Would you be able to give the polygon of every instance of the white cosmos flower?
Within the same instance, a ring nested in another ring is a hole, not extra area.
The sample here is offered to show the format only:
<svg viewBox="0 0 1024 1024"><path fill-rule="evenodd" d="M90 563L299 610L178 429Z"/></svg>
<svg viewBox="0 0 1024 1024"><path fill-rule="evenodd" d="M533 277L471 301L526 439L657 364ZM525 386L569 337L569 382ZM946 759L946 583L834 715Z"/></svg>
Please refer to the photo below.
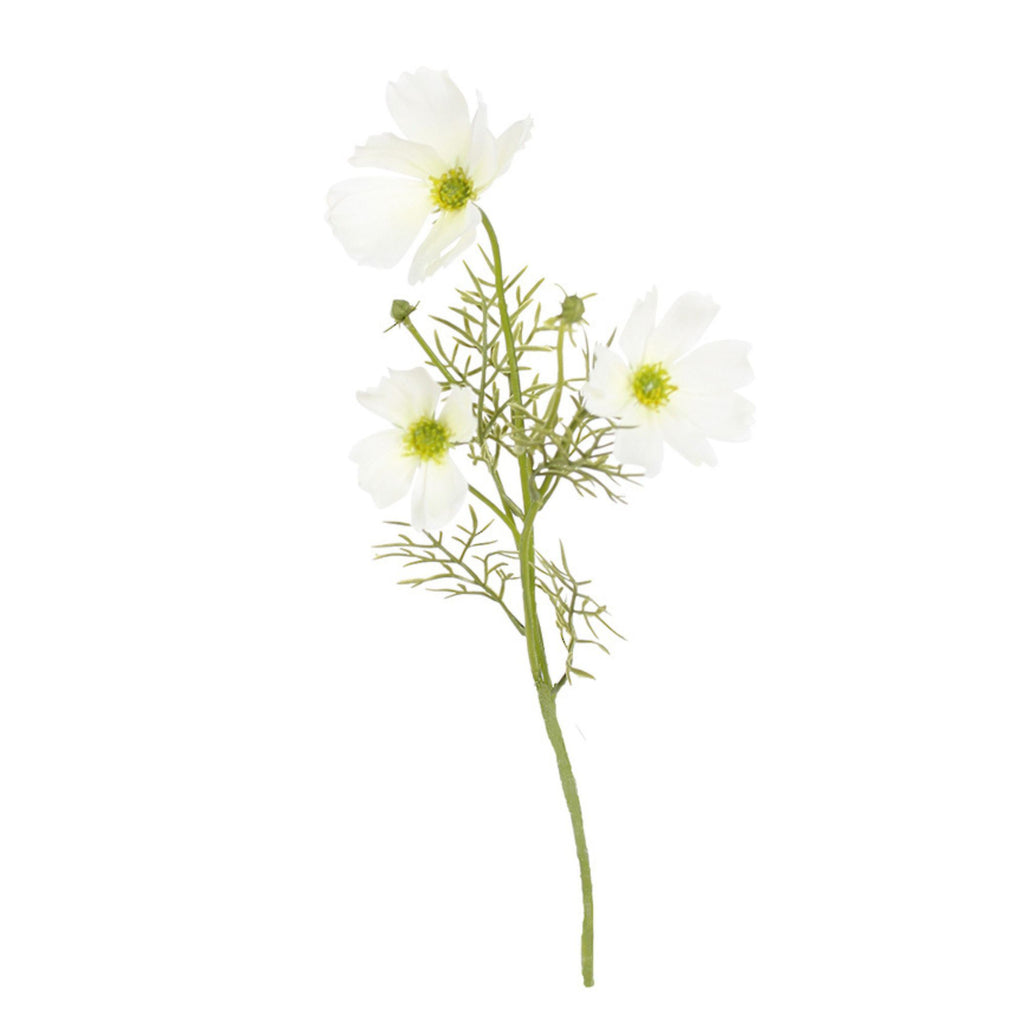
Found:
<svg viewBox="0 0 1024 1024"><path fill-rule="evenodd" d="M625 361L606 347L599 348L584 393L585 406L594 414L617 419L622 429L616 431L615 456L620 462L641 465L651 477L661 469L664 440L695 465L715 465L717 460L708 438L738 442L749 438L754 405L734 391L754 378L747 357L750 345L739 341L717 341L694 348L719 309L709 296L687 292L673 304L659 323L655 324L657 296L654 289L642 300L637 302L618 339Z"/></svg>
<svg viewBox="0 0 1024 1024"><path fill-rule="evenodd" d="M496 138L488 127L486 108L481 100L471 121L465 98L446 73L422 68L387 85L386 100L392 117L406 138L390 133L371 136L363 146L357 147L349 162L356 166L397 172L402 178L371 177L348 180L335 185L328 194L328 222L348 253L358 262L381 268L393 268L410 248L433 211L437 216L412 261L409 278L414 285L448 264L473 243L481 215L473 202L494 180L508 169L513 157L528 139L532 125L530 118L517 122Z"/></svg>
<svg viewBox="0 0 1024 1024"><path fill-rule="evenodd" d="M350 456L358 465L358 484L369 492L379 507L389 506L411 490L411 524L418 529L431 530L443 526L458 512L467 494L467 482L449 455L452 445L470 440L475 434L477 425L472 410L472 392L464 387L451 390L439 415L434 415L442 390L423 367L411 370L391 370L378 387L356 393L360 403L391 422L394 428L371 435L355 445Z"/></svg>

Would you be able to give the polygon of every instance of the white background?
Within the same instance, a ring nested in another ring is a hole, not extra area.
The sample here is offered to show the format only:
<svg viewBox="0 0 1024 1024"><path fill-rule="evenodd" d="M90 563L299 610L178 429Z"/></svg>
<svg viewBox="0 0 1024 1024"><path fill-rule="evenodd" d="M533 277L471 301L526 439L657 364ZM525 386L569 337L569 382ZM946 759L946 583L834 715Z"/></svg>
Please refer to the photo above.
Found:
<svg viewBox="0 0 1024 1024"><path fill-rule="evenodd" d="M333 3L11 4L0 37L3 112L0 445L3 698L0 713L0 1016L6 1022L621 1022L1015 1022L1024 1020L1021 635L1022 158L1019 148L1023 74L1012 3L721 3L615 6ZM458 267L411 291L404 274L354 266L323 223L324 195L367 134L389 130L385 82L421 65L448 69L470 97L479 88L498 128L531 113L535 136L486 199L509 261L584 293L595 337L605 338L647 289L712 291L723 309L710 335L752 341L758 423L752 444L719 446L721 466L697 471L677 457L625 507L563 500L549 523L628 637L559 703L580 782L595 873L597 988L584 992L578 974L579 893L568 821L519 641L494 608L398 589L392 566L371 563L371 543L389 538L346 455L378 423L352 396L416 354L397 332L381 335L396 295L444 309Z"/></svg>

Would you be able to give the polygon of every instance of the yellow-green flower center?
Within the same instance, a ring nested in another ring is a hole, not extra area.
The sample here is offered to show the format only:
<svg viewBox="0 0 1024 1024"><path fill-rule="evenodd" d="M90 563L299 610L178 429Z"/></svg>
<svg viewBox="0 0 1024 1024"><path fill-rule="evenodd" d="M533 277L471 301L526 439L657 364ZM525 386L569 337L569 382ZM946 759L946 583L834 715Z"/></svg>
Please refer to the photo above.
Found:
<svg viewBox="0 0 1024 1024"><path fill-rule="evenodd" d="M634 373L631 383L632 391L637 401L648 408L657 409L665 405L677 388L672 382L669 374L661 362L641 365Z"/></svg>
<svg viewBox="0 0 1024 1024"><path fill-rule="evenodd" d="M437 178L431 177L432 186L431 196L437 208L442 210L453 211L461 209L470 201L476 198L476 192L472 181L461 167L456 166Z"/></svg>
<svg viewBox="0 0 1024 1024"><path fill-rule="evenodd" d="M450 432L442 423L430 416L424 416L409 426L404 434L403 442L406 454L427 461L440 462L450 446Z"/></svg>

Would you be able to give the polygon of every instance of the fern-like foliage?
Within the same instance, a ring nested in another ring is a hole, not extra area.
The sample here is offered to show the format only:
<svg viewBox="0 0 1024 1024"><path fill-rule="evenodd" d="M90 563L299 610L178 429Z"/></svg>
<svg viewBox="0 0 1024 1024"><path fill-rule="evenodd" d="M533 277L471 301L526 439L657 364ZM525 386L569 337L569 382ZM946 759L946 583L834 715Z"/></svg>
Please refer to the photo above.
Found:
<svg viewBox="0 0 1024 1024"><path fill-rule="evenodd" d="M469 504L469 525L457 525L448 538L443 532L420 531L415 534L403 532L398 535L399 540L376 545L376 559L398 558L403 560L403 567L424 569L425 575L400 579L398 584L440 592L447 598L466 596L484 597L498 604L521 633L525 632L522 623L509 607L505 599L507 584L517 577L510 567L515 561L517 553L493 547L498 542L488 534L494 521L481 523L475 508ZM412 530L411 524L399 521L387 521L390 525Z"/></svg>
<svg viewBox="0 0 1024 1024"><path fill-rule="evenodd" d="M566 653L564 674L556 685L556 690L574 677L594 678L592 674L575 664L577 649L585 644L595 646L607 654L607 648L598 638L600 628L622 639L621 635L606 620L606 607L583 590L592 581L576 579L567 561L564 545L560 543L560 558L558 564L536 553L537 586L547 597L554 611L555 622ZM586 629L586 635L581 635L580 628Z"/></svg>
<svg viewBox="0 0 1024 1024"><path fill-rule="evenodd" d="M415 338L444 379L444 386L472 390L477 432L464 450L473 464L487 472L495 492L488 496L472 485L468 520L446 532L417 532L406 522L393 522L401 531L395 541L377 545L377 558L397 558L417 573L398 582L442 593L447 598L477 595L497 604L522 635L528 634L518 586L512 589L511 605L507 584L528 575L547 599L565 654L564 671L554 690L577 677L593 678L575 662L586 644L607 650L598 637L602 630L619 635L607 622L605 607L586 591L589 582L575 579L562 547L559 560L548 560L533 547L534 520L564 480L580 495L623 501L622 486L640 475L627 472L614 457L615 425L587 410L583 389L594 361L581 316L582 300L573 296L579 312L544 318L538 296L544 279L528 283L526 268L498 283L492 259L481 250L486 269L480 274L464 263L470 281L444 316L433 316L432 340L423 337L411 322L412 307L405 302L400 321ZM494 537L498 523L509 532L512 547L502 546ZM532 559L532 569L521 568L521 556ZM507 326L502 317L501 294L505 297ZM477 508L495 517L481 521ZM569 371L569 357L578 369Z"/></svg>

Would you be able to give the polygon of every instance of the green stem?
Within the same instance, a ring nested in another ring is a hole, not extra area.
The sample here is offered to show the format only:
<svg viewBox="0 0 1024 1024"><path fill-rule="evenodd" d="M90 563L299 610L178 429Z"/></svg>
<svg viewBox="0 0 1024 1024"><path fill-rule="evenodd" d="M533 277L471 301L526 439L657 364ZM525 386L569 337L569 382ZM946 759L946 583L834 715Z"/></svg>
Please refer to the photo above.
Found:
<svg viewBox="0 0 1024 1024"><path fill-rule="evenodd" d="M522 448L523 434L523 406L516 345L507 307L500 250L495 232L488 217L481 208L481 220L491 244L496 293L499 305L499 314L502 331L506 340L509 369L508 375L512 397L513 439L517 448L517 458L523 495L524 510L528 509L533 491L532 466L530 455Z"/></svg>
<svg viewBox="0 0 1024 1024"><path fill-rule="evenodd" d="M536 603L533 524L532 517L523 534L523 542L520 548L520 564L523 584L524 620L529 660L546 733L555 755L564 797L569 811L579 866L583 905L583 917L581 937L581 968L585 987L594 986L593 957L593 903L591 871L578 790L556 710L556 692L549 675Z"/></svg>
<svg viewBox="0 0 1024 1024"><path fill-rule="evenodd" d="M558 422L558 411L565 382L564 371L564 356L563 351L566 326L560 319L558 328L556 348L557 352L557 381L545 420L549 430Z"/></svg>
<svg viewBox="0 0 1024 1024"><path fill-rule="evenodd" d="M556 687L552 683L548 669L541 626L537 608L534 527L535 519L544 503L534 484L532 460L528 452L520 446L517 452L523 496L524 520L517 542L523 597L523 617L529 662L547 735L555 755L564 796L570 815L580 873L584 913L581 938L581 962L584 986L594 985L593 964L593 904L590 865L577 786L555 708ZM518 439L522 438L523 408L515 339L509 318L503 278L500 250L494 230L486 215L480 210L482 223L490 240L501 326L507 346L514 435Z"/></svg>
<svg viewBox="0 0 1024 1024"><path fill-rule="evenodd" d="M514 537L518 538L518 531L510 512L503 511L494 502L478 489L474 486L470 485L468 489L470 493L487 506L509 529L513 534Z"/></svg>
<svg viewBox="0 0 1024 1024"><path fill-rule="evenodd" d="M426 341L412 323L408 316L403 322L404 326L415 339L433 364L451 385L457 384L456 379L438 357L432 348Z"/></svg>

